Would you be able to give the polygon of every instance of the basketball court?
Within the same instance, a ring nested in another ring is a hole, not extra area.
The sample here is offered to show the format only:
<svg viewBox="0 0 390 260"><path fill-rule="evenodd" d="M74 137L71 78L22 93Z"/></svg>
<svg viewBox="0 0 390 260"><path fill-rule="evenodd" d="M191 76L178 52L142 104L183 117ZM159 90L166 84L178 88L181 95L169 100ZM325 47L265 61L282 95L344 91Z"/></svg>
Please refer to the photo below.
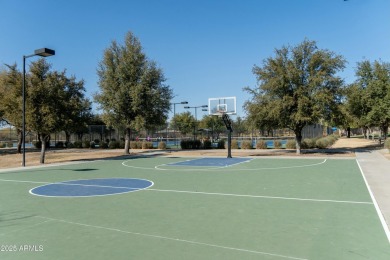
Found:
<svg viewBox="0 0 390 260"><path fill-rule="evenodd" d="M357 160L353 159L299 158L197 158L147 156L42 167L27 168L16 171L1 171L0 176L0 199L1 203L0 228L1 259L390 259L388 230L382 219L375 200L371 195Z"/></svg>

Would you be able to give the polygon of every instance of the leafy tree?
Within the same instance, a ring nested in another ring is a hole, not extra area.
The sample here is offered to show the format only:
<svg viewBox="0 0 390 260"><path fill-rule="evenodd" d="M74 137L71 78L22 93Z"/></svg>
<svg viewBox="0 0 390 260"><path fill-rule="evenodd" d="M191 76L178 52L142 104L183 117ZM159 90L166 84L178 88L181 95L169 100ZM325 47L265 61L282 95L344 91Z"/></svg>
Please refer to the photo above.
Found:
<svg viewBox="0 0 390 260"><path fill-rule="evenodd" d="M99 64L98 71L100 92L95 95L95 101L99 103L100 107L103 111L102 117L108 126L124 126L126 130L125 154L129 154L131 129L137 129L146 128L152 125L161 125L166 121L170 106L170 100L172 97L172 92L169 86L164 85L165 79L164 75L161 69L157 67L155 63L148 60L142 49L140 41L130 31L125 38L124 45L120 45L115 41L112 42L110 47L105 50L103 58Z"/></svg>
<svg viewBox="0 0 390 260"><path fill-rule="evenodd" d="M244 107L248 113L247 120L249 124L248 127L253 130L253 129L257 129L263 133L263 136L265 131L269 135L272 130L277 128L280 126L280 122L278 120L278 114L274 112L272 114L269 109L272 105L269 101L269 96L263 95L258 95L257 92L250 89L246 89L252 94L252 100L244 103Z"/></svg>
<svg viewBox="0 0 390 260"><path fill-rule="evenodd" d="M379 126L383 133L385 138L387 137L388 128L390 123L390 64L388 63L378 61L370 62L366 60L365 61L359 62L356 71L357 81L349 87L347 103L349 111L361 128L362 126L365 132L368 127L375 126Z"/></svg>
<svg viewBox="0 0 390 260"><path fill-rule="evenodd" d="M70 137L71 133L75 133L86 127L87 123L91 120L92 116L91 111L91 101L85 97L85 93L84 80L76 81L76 78L73 76L69 78L65 75L65 71L57 75L62 86L57 94L57 99L62 101L58 103L61 105L60 111L59 118L61 118L62 124L61 129L65 132L66 138L66 143L70 143Z"/></svg>
<svg viewBox="0 0 390 260"><path fill-rule="evenodd" d="M227 130L223 122L222 118L221 118L217 116L209 115L204 115L200 123L199 127L204 128L211 129L212 137L212 139L219 139L219 135Z"/></svg>
<svg viewBox="0 0 390 260"><path fill-rule="evenodd" d="M236 120L233 120L233 129L235 133L239 136L243 134L247 131L245 123L245 120L239 116L237 116Z"/></svg>
<svg viewBox="0 0 390 260"><path fill-rule="evenodd" d="M195 127L195 117L189 112L185 112L177 114L172 118L172 124L174 128L174 129L178 129L181 133L181 134L185 135L193 131Z"/></svg>
<svg viewBox="0 0 390 260"><path fill-rule="evenodd" d="M2 119L6 120L10 124L16 128L18 135L17 153L21 153L22 137L22 74L17 69L16 63L13 65L6 65L6 69L0 73L0 91L1 95L0 102L0 112L2 115Z"/></svg>
<svg viewBox="0 0 390 260"><path fill-rule="evenodd" d="M284 47L275 50L275 57L271 57L263 61L262 66L254 66L253 71L257 78L258 82L258 88L253 89L245 88L248 92L252 94L252 99L246 102L246 107L249 108L249 117L257 120L264 126L277 126L291 129L295 134L297 154L301 154L302 129L306 126L317 122L321 119L330 120L336 108L341 102L341 91L343 84L341 78L336 76L336 73L345 67L345 61L341 55L335 55L332 51L318 49L315 41L304 40L303 42L294 47ZM259 113L263 117L258 117L250 113ZM266 123L260 118L265 118Z"/></svg>
<svg viewBox="0 0 390 260"><path fill-rule="evenodd" d="M65 99L66 78L63 73L53 72L50 71L51 66L45 59L41 59L36 62L31 63L30 68L30 73L28 74L26 92L27 92L26 109L26 123L27 129L37 132L40 140L42 142L41 151L40 163L44 164L45 158L46 144L50 139L50 134L62 130L66 120L64 111L66 106L64 103L70 101Z"/></svg>

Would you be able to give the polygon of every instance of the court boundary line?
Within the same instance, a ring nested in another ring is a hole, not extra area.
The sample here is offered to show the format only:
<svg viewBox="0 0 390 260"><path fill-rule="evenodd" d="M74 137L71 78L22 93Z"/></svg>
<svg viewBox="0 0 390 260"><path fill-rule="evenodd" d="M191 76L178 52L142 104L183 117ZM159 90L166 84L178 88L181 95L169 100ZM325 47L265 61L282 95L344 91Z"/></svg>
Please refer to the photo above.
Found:
<svg viewBox="0 0 390 260"><path fill-rule="evenodd" d="M328 158L324 158L321 162L313 164L309 164L292 166L287 166L271 168L258 168L236 169L229 169L230 166L225 166L209 168L200 168L198 165L199 169L194 168L190 169L178 169L173 167L171 168L160 168L158 167L169 165L167 164L161 164L157 165L152 168L143 167L137 166L128 165L125 163L131 160L126 160L121 163L124 166L130 168L140 169L145 170L150 170L171 171L205 171L220 172L223 168L223 172L228 171L249 171L266 170L270 170L287 169L300 168L316 166L323 164L327 162ZM244 163L249 162L258 158L253 158L249 160L241 163ZM190 161L188 160L184 160L183 162L186 161ZM231 166L238 165L236 164L235 164ZM315 159L317 158L312 158Z"/></svg>
<svg viewBox="0 0 390 260"><path fill-rule="evenodd" d="M189 165L186 166L190 167L195 167L195 168L189 169L185 169L165 168L158 168L162 166L179 167L184 166L182 165L174 165L174 163L156 165L154 168L158 170L169 170L173 169L183 171L189 171L196 170L205 171L209 170L211 171L213 170L226 169L230 167L245 163L247 163L255 159L256 158L244 157L235 157L238 158L243 158L247 159L247 160L232 164L228 165L218 166L205 166ZM175 162L176 163L188 162L196 160L205 159L211 159L209 158L216 159L226 159L226 157L198 157L200 158L196 158L188 159L183 161ZM199 169L197 169L198 166Z"/></svg>
<svg viewBox="0 0 390 260"><path fill-rule="evenodd" d="M337 203L354 204L365 204L370 205L374 204L372 202L356 201L345 201L337 200L315 199L306 198L284 197L273 196L257 195L241 194L221 193L204 192L192 191L173 190L153 189L145 189L145 191L169 192L178 193L185 193L192 194L207 195L228 196L238 197L259 198L269 199L290 200L302 201L323 202Z"/></svg>
<svg viewBox="0 0 390 260"><path fill-rule="evenodd" d="M293 197L283 197L275 196L255 195L245 194L223 193L217 193L197 191L170 190L158 189L154 189L148 188L154 186L154 182L146 179L141 179L144 180L151 181L152 185L142 189L129 187L111 186L101 185L79 184L68 183L60 182L52 182L54 183L46 182L24 181L14 180L10 180L0 179L0 181L12 182L33 183L40 183L45 185L38 186L30 189L29 193L32 195L44 197L73 198L81 197L81 198L85 197L102 196L117 195L131 192L139 191L151 191L164 192L183 193L203 195L229 196L236 197L260 198L267 199L292 200L301 201L324 202L336 203L357 204L366 204L370 205L374 204L373 202L355 201L330 200L322 199L299 198ZM98 195L86 196L50 196L42 195L31 193L33 189L52 184L75 186L83 186L102 187L124 189L129 189L130 191L123 192L119 193ZM84 180L90 180L88 179L81 179ZM102 179L107 179L105 178L99 178Z"/></svg>
<svg viewBox="0 0 390 260"><path fill-rule="evenodd" d="M374 205L376 211L382 225L384 231L389 243L390 243L390 231L385 219L380 209L379 204L378 204L372 191L364 174L364 172L357 158L356 161L360 170L360 172L367 188Z"/></svg>
<svg viewBox="0 0 390 260"><path fill-rule="evenodd" d="M100 229L127 234L152 238L158 239L162 239L172 241L186 243L195 245L206 246L216 248L225 249L235 251L264 255L288 259L299 260L308 260L308 259L271 253L253 250L238 248L219 245L182 239L169 237L158 235L148 234L137 232L128 231L114 228L107 227L88 224L70 221L59 219L51 218L38 215L34 217L65 223L68 224L81 226L91 228Z"/></svg>

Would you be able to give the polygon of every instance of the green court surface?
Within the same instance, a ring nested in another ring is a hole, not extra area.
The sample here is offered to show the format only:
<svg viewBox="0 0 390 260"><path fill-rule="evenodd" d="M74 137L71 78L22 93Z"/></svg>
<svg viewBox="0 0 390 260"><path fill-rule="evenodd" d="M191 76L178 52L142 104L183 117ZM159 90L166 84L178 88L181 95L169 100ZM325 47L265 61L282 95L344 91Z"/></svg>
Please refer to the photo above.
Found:
<svg viewBox="0 0 390 260"><path fill-rule="evenodd" d="M118 159L0 172L0 259L186 259L355 259L390 259L390 246L386 230L382 224L376 206L355 159L307 159L257 158L230 165L181 165L172 163L187 161L191 162L192 158L138 157L130 159ZM74 196L74 190L90 189L99 191L127 189L126 187L88 183L67 184L62 182L80 180L99 180L108 178L126 178L148 180L152 182L153 186L140 190L109 195L101 194L86 197ZM67 195L63 197L30 194L32 188L60 182Z"/></svg>

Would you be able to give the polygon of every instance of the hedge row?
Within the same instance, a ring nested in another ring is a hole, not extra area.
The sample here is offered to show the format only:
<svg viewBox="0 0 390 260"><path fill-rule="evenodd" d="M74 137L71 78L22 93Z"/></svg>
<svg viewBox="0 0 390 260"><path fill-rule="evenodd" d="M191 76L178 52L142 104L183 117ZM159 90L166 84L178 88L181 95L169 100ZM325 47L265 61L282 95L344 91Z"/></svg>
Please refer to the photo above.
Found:
<svg viewBox="0 0 390 260"><path fill-rule="evenodd" d="M319 138L314 138L310 139L308 138L303 140L301 144L301 148L304 149L315 149L313 148L324 149L328 148L331 146L337 141L337 137L333 135L330 135L325 137ZM296 149L296 141L294 140L288 140L286 144L286 149Z"/></svg>
<svg viewBox="0 0 390 260"><path fill-rule="evenodd" d="M211 141L207 140L203 141L203 143L199 140L182 140L180 143L181 149L185 150L186 149L210 149L212 148L212 144ZM224 140L220 140L217 144L217 148L220 149L224 149L225 147L225 142Z"/></svg>
<svg viewBox="0 0 390 260"><path fill-rule="evenodd" d="M384 143L384 147L390 151L390 138L387 138Z"/></svg>

